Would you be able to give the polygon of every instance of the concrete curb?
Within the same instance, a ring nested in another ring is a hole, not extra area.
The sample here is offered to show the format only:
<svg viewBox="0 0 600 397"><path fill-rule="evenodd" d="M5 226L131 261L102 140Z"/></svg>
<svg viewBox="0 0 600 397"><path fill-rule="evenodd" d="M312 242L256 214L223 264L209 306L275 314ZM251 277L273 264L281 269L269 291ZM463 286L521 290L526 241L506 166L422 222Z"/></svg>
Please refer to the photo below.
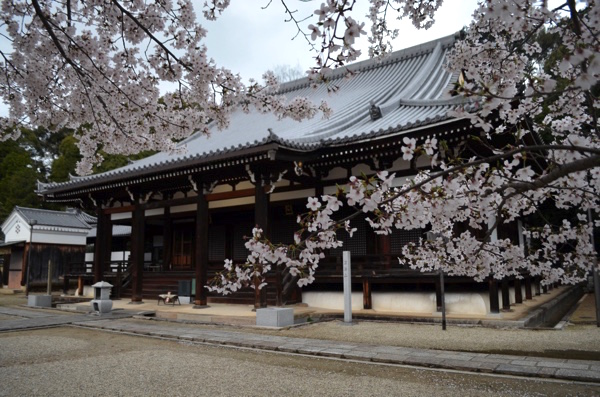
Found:
<svg viewBox="0 0 600 397"><path fill-rule="evenodd" d="M537 327L550 323L558 323L564 316L581 298L584 294L584 290L582 285L577 285L568 289L558 296L548 302L541 305L520 321L523 323L523 326L528 328Z"/></svg>

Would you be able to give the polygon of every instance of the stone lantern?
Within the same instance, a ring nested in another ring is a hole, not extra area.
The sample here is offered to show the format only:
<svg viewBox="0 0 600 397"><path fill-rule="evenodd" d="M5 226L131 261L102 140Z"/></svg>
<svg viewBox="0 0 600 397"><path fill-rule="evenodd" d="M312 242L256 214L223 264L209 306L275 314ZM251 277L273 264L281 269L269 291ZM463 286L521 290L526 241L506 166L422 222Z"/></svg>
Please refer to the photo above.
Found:
<svg viewBox="0 0 600 397"><path fill-rule="evenodd" d="M113 304L112 300L110 300L110 292L113 285L103 281L100 281L93 285L94 291L94 298L91 302L93 310L100 313L110 313L112 308Z"/></svg>

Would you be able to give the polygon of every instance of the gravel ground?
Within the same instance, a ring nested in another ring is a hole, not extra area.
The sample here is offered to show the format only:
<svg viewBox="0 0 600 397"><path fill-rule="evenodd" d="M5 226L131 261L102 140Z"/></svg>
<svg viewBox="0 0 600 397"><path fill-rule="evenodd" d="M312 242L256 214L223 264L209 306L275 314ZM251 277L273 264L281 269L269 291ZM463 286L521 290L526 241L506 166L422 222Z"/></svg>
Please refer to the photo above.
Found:
<svg viewBox="0 0 600 397"><path fill-rule="evenodd" d="M298 396L431 396L591 396L600 394L600 388L587 385L496 377L363 364L235 349L203 346L68 327L0 334L0 396L256 396L275 395Z"/></svg>

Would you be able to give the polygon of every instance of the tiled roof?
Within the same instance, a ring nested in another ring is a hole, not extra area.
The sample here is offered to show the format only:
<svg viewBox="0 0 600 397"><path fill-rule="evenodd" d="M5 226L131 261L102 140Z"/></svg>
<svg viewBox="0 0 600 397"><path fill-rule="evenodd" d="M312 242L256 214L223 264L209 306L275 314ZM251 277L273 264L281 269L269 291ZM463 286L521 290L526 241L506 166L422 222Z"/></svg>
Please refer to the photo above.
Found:
<svg viewBox="0 0 600 397"><path fill-rule="evenodd" d="M131 235L131 226L123 225L112 225L112 237L127 236ZM87 236L89 238L95 238L97 234L97 227L93 227L89 232Z"/></svg>
<svg viewBox="0 0 600 397"><path fill-rule="evenodd" d="M325 100L333 110L332 116L324 121L320 116L300 122L287 118L279 119L272 114L265 114L252 110L248 113L238 110L231 115L229 127L221 132L213 123L211 137L200 134L193 135L181 143L187 146L184 154L162 152L120 168L100 174L83 177L73 177L70 182L38 185L38 192L57 191L82 184L89 185L106 181L150 174L159 169L164 170L188 164L198 164L234 154L239 151L272 143L289 148L308 151L327 146L340 145L355 141L374 138L417 128L449 119L448 111L463 102L462 97L451 97L449 93L458 77L446 71L444 64L447 53L456 40L456 34L430 42L393 53L382 61L369 60L350 65L349 69L356 73L353 78L345 78L347 72L343 70L334 71L329 81L340 89L330 95L325 85L312 89L307 78L283 84L280 91L290 99L297 96L306 97L315 104ZM373 121L368 113L372 103L381 108L382 118Z"/></svg>
<svg viewBox="0 0 600 397"><path fill-rule="evenodd" d="M74 212L67 212L28 208L16 206L14 210L24 218L29 225L33 219L39 226L60 227L65 228L88 229L92 227L85 222Z"/></svg>

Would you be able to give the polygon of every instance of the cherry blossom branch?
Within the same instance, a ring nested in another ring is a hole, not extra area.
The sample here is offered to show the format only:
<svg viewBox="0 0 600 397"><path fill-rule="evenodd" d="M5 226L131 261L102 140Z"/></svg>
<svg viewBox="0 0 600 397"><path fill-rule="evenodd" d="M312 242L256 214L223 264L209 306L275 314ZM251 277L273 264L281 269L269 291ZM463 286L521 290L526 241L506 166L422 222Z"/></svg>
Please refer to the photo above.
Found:
<svg viewBox="0 0 600 397"><path fill-rule="evenodd" d="M149 39L161 48L167 56L167 61L170 56L180 65L190 71L193 70L187 64L180 59L169 49L144 25L128 10L123 7L118 0L111 0L113 4L115 4L120 11L125 15L135 24L147 35Z"/></svg>
<svg viewBox="0 0 600 397"><path fill-rule="evenodd" d="M62 46L62 44L56 35L53 29L49 23L37 0L31 0L37 16L46 30L57 49L60 53L64 60L73 67L74 71L78 73L82 77L85 75L78 65L75 64L66 53Z"/></svg>

